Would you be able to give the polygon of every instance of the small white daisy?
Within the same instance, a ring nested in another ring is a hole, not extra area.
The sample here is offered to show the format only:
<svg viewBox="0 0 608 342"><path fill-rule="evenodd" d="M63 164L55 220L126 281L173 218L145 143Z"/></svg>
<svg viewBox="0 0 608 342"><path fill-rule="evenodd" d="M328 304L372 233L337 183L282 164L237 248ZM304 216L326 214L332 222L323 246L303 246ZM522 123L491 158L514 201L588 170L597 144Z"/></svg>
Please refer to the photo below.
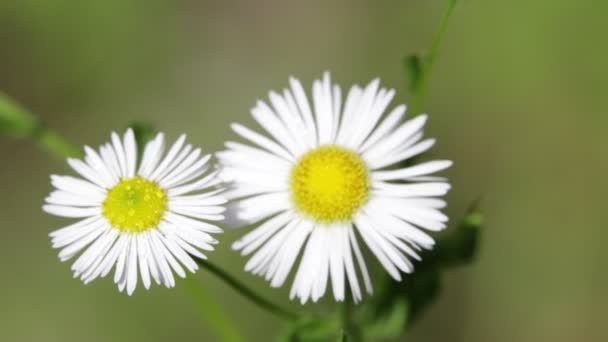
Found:
<svg viewBox="0 0 608 342"><path fill-rule="evenodd" d="M112 133L112 141L100 147L99 152L85 145L86 160L68 159L68 164L84 179L67 176L51 175L51 182L56 189L47 198L42 210L57 216L82 219L80 221L51 233L53 247L62 249L59 254L60 261L66 261L84 250L71 267L75 277L79 277L86 284L99 277L105 277L115 265L114 280L121 292L125 289L130 296L135 290L139 275L146 290L151 286L151 278L158 284L171 288L175 285L174 272L181 277L185 277L184 267L192 273L199 267L190 255L205 259L200 250L211 251L217 242L210 234L223 232L214 224L205 221L222 221L225 200L219 193L223 190L216 187L220 182L217 172L213 172L202 178L209 168L210 155L201 156L201 150L185 144L185 135L180 136L163 158L165 146L164 135L160 133L146 145L138 168L138 152L133 131L129 129L122 140L116 133Z"/></svg>
<svg viewBox="0 0 608 342"><path fill-rule="evenodd" d="M269 95L271 106L260 100L252 110L253 117L272 138L257 133L239 124L232 124L233 131L256 146L227 141L225 151L218 153L218 159L222 167L221 177L232 183L226 197L236 200L229 208L237 222L242 225L259 223L258 227L234 243L233 247L246 255L255 252L246 265L245 270L265 277L274 288L282 286L302 249L303 251L290 294L290 298L298 297L303 304L309 299L316 301L325 294L329 278L336 301L344 301L346 281L356 302L363 298L355 265L360 271L366 291L372 293L372 285L358 240L360 236L394 280L401 280L401 272L410 273L414 268L409 258L419 259L420 248L431 249L435 242L424 230L436 231L444 229L448 219L440 210L447 203L435 197L445 195L450 187L445 179L426 175L448 168L453 163L447 160L426 162L413 166L399 164L430 149L435 139L421 140L427 116L421 115L403 123L406 107L401 104L384 116L395 90L379 89L379 80L374 80L364 88L353 85L342 104L341 88L330 83L329 72L322 79L314 82L312 90L312 108L299 81L291 77L290 88L279 94L273 91Z"/></svg>

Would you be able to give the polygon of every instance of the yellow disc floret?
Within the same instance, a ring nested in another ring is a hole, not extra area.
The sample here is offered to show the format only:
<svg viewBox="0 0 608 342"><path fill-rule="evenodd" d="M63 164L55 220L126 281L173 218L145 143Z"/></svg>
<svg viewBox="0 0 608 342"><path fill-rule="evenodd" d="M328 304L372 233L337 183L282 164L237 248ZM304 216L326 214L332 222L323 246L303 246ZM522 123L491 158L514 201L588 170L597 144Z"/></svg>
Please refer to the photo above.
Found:
<svg viewBox="0 0 608 342"><path fill-rule="evenodd" d="M159 187L156 183L149 181L137 175L136 177L122 180L116 185L108 191L107 196L102 205L103 209L103 215L107 218L111 225L123 231L134 232L141 232L157 226L160 222L166 210L167 204L167 197L165 191Z"/></svg>
<svg viewBox="0 0 608 342"><path fill-rule="evenodd" d="M361 158L355 153L347 149L332 145L324 145L308 152L298 161L291 171L290 184L292 198L297 208L305 214L318 221L327 222L345 221L351 219L355 212L368 199L369 180L367 167Z"/></svg>

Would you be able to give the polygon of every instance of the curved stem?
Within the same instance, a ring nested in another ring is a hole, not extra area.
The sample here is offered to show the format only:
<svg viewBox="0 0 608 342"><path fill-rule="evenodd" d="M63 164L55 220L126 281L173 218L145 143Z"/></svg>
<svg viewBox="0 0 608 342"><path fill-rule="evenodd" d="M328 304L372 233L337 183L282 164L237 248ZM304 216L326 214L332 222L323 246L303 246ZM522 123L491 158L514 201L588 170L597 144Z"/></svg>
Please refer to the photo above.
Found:
<svg viewBox="0 0 608 342"><path fill-rule="evenodd" d="M202 267L220 278L238 292L260 307L283 319L292 320L296 320L299 316L296 314L286 310L262 297L230 275L218 267L205 260L200 259L196 259L197 263Z"/></svg>
<svg viewBox="0 0 608 342"><path fill-rule="evenodd" d="M455 6L457 0L448 0L448 4L440 20L438 28L433 39L431 47L426 57L425 57L421 67L419 82L416 88L413 101L410 111L413 115L419 115L424 109L424 104L429 76L431 72L437 56L440 45L447 28L447 24Z"/></svg>

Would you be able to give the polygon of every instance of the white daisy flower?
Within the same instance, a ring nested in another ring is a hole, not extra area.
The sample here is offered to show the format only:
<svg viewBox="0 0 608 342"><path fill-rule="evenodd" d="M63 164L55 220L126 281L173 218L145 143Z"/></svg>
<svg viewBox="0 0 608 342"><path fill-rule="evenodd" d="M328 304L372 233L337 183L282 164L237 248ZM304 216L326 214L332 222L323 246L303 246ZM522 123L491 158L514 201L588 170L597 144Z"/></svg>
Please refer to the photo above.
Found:
<svg viewBox="0 0 608 342"><path fill-rule="evenodd" d="M344 301L346 281L356 302L362 299L362 293L356 269L359 269L366 291L372 293L372 285L359 243L360 237L394 280L401 280L401 272L409 273L413 271L412 259L420 259L418 251L433 248L434 240L425 232L445 229L448 218L439 210L447 203L435 197L445 195L451 186L445 179L427 175L449 167L453 162L445 160L427 162L405 167L402 162L427 151L434 145L435 139L421 140L427 116L421 115L402 123L407 108L402 104L384 115L396 91L379 88L379 80L374 80L364 88L355 85L349 91L343 104L340 86L330 84L330 75L326 73L323 79L313 82L311 106L299 80L290 78L290 87L280 94L272 91L269 96L271 106L260 100L252 110L252 115L270 137L255 132L239 124L232 124L233 131L254 145L226 142L226 150L217 154L222 170L221 177L232 183L226 197L235 200L229 209L238 223L247 224L260 223L258 227L233 244L233 249L242 250L243 255L254 253L245 266L246 270L265 277L274 288L282 286L300 253L301 257L290 294L290 298L298 297L303 304L309 299L316 301L325 294L329 278L336 301Z"/></svg>
<svg viewBox="0 0 608 342"><path fill-rule="evenodd" d="M162 132L146 145L139 166L137 149L133 131L129 129L122 140L116 133L112 133L112 142L101 146L98 152L87 146L85 160L68 159L68 163L82 178L52 175L51 182L56 189L47 198L42 210L57 216L81 219L80 221L51 233L53 247L62 249L59 254L60 261L66 261L83 251L71 267L75 277L79 277L85 284L99 277L105 277L115 265L114 280L121 292L125 289L130 296L135 290L139 275L146 290L151 286L151 280L170 288L175 285L174 272L182 278L186 275L184 268L193 273L199 268L190 255L206 260L202 251L211 251L217 242L210 234L223 232L214 224L205 221L222 221L225 201L216 187L220 182L215 171L203 177L209 168L210 155L201 155L201 150L185 144L185 134L179 138L164 157L165 141Z"/></svg>

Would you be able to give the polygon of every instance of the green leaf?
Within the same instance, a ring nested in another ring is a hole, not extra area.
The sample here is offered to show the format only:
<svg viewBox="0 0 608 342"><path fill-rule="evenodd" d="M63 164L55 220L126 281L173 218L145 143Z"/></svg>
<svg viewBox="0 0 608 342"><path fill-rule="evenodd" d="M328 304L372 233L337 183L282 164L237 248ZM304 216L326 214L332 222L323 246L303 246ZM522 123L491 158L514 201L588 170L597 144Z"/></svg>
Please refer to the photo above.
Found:
<svg viewBox="0 0 608 342"><path fill-rule="evenodd" d="M25 110L6 95L0 93L0 133L16 138L25 138L34 136L39 126L38 122L34 116Z"/></svg>
<svg viewBox="0 0 608 342"><path fill-rule="evenodd" d="M389 310L385 312L380 312L373 322L367 325L364 330L365 340L389 339L393 339L402 335L407 325L408 315L408 303L405 296L400 296L388 305Z"/></svg>
<svg viewBox="0 0 608 342"><path fill-rule="evenodd" d="M482 214L478 208L481 200L477 200L472 203L457 227L452 228L447 230L445 234L441 236L437 239L435 250L431 252L433 259L443 267L451 267L469 263L473 261L477 252L482 228L482 223L483 219Z"/></svg>
<svg viewBox="0 0 608 342"><path fill-rule="evenodd" d="M348 337L345 331L343 329L340 333L340 334L337 340L339 342L346 342L348 341Z"/></svg>
<svg viewBox="0 0 608 342"><path fill-rule="evenodd" d="M405 76L407 83L407 87L412 93L416 92L420 83L422 64L421 58L416 54L412 54L404 58L404 64Z"/></svg>

